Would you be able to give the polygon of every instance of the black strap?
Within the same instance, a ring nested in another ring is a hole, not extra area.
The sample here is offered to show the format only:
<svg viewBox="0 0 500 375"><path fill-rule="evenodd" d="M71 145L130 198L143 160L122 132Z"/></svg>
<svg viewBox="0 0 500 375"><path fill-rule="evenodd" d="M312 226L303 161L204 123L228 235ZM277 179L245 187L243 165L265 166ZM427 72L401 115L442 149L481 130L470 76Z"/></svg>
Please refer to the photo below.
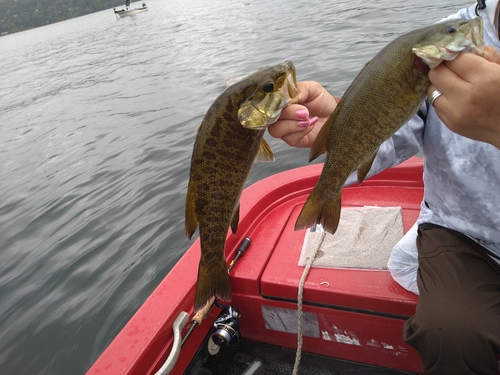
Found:
<svg viewBox="0 0 500 375"><path fill-rule="evenodd" d="M475 10L476 15L479 16L478 11L479 10L484 10L486 7L485 0L477 0L477 2Z"/></svg>

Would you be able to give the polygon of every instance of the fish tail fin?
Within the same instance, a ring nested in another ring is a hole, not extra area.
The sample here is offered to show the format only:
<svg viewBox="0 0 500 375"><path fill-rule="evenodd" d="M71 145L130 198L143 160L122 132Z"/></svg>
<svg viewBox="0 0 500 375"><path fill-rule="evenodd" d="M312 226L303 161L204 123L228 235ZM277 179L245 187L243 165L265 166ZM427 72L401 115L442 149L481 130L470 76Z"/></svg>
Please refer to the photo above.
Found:
<svg viewBox="0 0 500 375"><path fill-rule="evenodd" d="M194 307L195 312L201 310L211 298L215 296L220 299L226 301L231 301L231 285L226 263L223 259L215 266L208 266L200 264L198 272L198 279L197 283Z"/></svg>
<svg viewBox="0 0 500 375"><path fill-rule="evenodd" d="M313 190L307 199L297 219L295 226L295 230L299 230L304 228L308 228L316 224L322 224L323 228L329 233L334 234L337 229L340 220L341 206L341 194L339 193L332 198L326 200L321 198L317 189L313 189Z"/></svg>

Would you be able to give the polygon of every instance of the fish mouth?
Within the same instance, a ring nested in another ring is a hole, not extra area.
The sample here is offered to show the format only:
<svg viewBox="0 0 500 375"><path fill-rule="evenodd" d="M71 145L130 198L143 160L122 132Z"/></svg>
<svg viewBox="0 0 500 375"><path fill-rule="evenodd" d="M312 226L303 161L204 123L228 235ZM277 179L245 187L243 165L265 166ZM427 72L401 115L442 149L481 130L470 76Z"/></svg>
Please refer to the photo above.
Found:
<svg viewBox="0 0 500 375"><path fill-rule="evenodd" d="M443 33L437 34L435 38L431 38L429 41L417 44L412 48L412 52L426 64L430 70L435 68L444 60L453 60L461 52L468 52L483 56L484 43L483 38L483 20L479 16L471 20L465 20L459 25L448 25L459 28L448 34L443 37ZM421 63L417 60L417 68L423 72L429 70L420 68Z"/></svg>
<svg viewBox="0 0 500 375"><path fill-rule="evenodd" d="M252 129L257 131L266 129L270 125L277 121L279 118L283 109L292 104L298 103L299 92L296 77L296 71L293 62L288 60L283 65L285 69L284 73L285 77L280 91L281 91L282 98L281 102L278 106L278 110L273 114L270 113L256 107L255 108L256 111L259 111L266 120L264 125L260 126L253 126Z"/></svg>
<svg viewBox="0 0 500 375"><path fill-rule="evenodd" d="M288 60L284 62L286 78L285 82L282 88L282 94L286 102L286 106L293 104L298 103L299 92L296 77L296 71L293 62Z"/></svg>
<svg viewBox="0 0 500 375"><path fill-rule="evenodd" d="M299 90L296 79L296 74L294 65L290 60L274 66L269 74L268 79L273 81L277 91L266 92L262 86L259 88L258 95L250 97L242 103L238 111L238 119L243 127L249 129L258 131L264 130L270 125L276 122L279 118L283 109L294 103L298 103Z"/></svg>

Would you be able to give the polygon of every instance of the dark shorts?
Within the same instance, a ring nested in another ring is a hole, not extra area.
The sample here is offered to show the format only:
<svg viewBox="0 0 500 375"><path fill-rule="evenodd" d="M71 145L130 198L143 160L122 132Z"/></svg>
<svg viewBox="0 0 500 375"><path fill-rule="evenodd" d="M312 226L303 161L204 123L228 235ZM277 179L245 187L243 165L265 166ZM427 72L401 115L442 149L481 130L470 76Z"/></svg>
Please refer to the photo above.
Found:
<svg viewBox="0 0 500 375"><path fill-rule="evenodd" d="M472 374L494 374L497 367L496 355L500 352L500 265L490 258L479 244L458 232L441 227L420 225L417 241L419 267L417 281L420 294L415 315L404 324L403 339L418 351L423 362L425 374L453 375Z"/></svg>

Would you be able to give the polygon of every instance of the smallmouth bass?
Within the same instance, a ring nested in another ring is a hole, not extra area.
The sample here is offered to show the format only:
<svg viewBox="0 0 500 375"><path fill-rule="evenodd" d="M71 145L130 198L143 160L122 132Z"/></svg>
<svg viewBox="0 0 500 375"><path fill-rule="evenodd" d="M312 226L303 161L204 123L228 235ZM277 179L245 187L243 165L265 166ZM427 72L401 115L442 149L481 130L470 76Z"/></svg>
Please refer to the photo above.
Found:
<svg viewBox="0 0 500 375"><path fill-rule="evenodd" d="M262 68L228 87L214 102L208 110L198 130L192 156L185 212L185 228L187 237L191 238L198 225L201 244L201 257L199 265L194 310L199 311L214 296L227 301L231 299L231 287L224 252L228 228L235 234L238 226L239 216L239 199L255 158L265 161L274 161L273 153L263 137L267 127L278 120L282 109L298 100L298 92L295 68L290 60L283 64Z"/></svg>
<svg viewBox="0 0 500 375"><path fill-rule="evenodd" d="M398 37L381 50L372 60L368 62L348 88L334 111L327 120L312 146L310 153L310 161L323 153L327 153L326 159L319 181L313 189L301 211L295 225L296 230L321 223L328 232L335 233L340 219L341 203L341 191L349 175L356 169L359 185L363 181L369 171L379 146L415 115L426 96L427 89L430 84L427 76L428 70L435 67L445 60L452 60L463 51L482 54L483 42L483 26L482 19L478 17L472 20L457 19L435 24L415 30Z"/></svg>

